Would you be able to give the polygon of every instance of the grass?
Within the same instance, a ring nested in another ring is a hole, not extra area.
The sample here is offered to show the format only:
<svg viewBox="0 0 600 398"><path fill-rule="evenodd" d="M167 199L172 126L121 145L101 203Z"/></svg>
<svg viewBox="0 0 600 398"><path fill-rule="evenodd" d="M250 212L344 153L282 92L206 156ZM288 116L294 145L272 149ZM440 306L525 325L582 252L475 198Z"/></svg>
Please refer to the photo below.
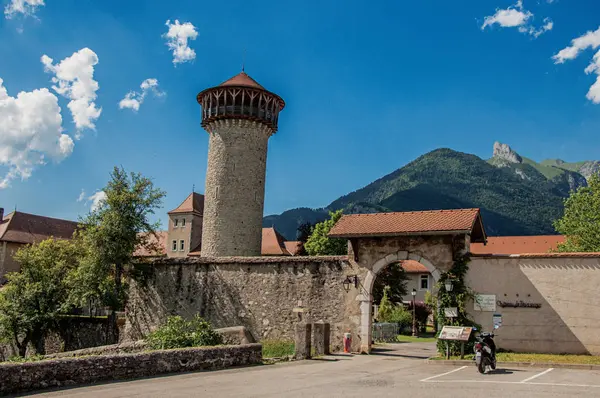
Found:
<svg viewBox="0 0 600 398"><path fill-rule="evenodd" d="M583 364L600 365L600 356L582 355L540 354L530 353L497 353L497 362L515 362L538 363L552 363L575 364ZM465 359L472 359L473 354L469 353L465 355ZM450 360L459 360L460 356L451 356ZM445 357L436 357L431 359L441 360L445 359Z"/></svg>
<svg viewBox="0 0 600 398"><path fill-rule="evenodd" d="M409 336L405 335L400 335L396 336L396 340L399 342L424 342L422 343L431 342L436 342L437 340L434 335L430 333L426 333L426 334L421 335L418 337Z"/></svg>
<svg viewBox="0 0 600 398"><path fill-rule="evenodd" d="M295 350L295 344L293 341L279 340L261 340L262 348L263 358L279 358L289 356L294 354Z"/></svg>

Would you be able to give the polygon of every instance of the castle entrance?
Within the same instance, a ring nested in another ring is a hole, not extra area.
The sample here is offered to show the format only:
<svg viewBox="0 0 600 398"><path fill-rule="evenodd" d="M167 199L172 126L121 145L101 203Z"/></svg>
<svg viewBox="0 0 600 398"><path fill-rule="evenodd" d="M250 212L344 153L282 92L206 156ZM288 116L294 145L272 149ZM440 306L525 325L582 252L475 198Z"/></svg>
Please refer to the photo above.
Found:
<svg viewBox="0 0 600 398"><path fill-rule="evenodd" d="M470 242L485 242L486 238L479 209L448 210L344 215L329 232L329 237L346 238L349 242L349 261L352 266L346 278L354 280L354 289L348 291L349 295L354 296L354 304L349 304L358 321L358 330L353 333L357 335L359 341L353 341L353 349L365 353L371 353L373 338L373 290L376 277L388 266L410 260L421 265L428 271L434 286L442 274L450 270L455 260L470 251Z"/></svg>

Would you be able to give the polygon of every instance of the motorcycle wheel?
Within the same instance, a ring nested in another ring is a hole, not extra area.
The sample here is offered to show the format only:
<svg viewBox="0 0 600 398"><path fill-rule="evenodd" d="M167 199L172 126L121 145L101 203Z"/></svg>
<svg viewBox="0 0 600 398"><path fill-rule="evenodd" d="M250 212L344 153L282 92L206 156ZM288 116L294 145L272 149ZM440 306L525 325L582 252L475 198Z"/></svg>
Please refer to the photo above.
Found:
<svg viewBox="0 0 600 398"><path fill-rule="evenodd" d="M486 368L488 362L487 358L482 358L477 367L480 374L485 374Z"/></svg>

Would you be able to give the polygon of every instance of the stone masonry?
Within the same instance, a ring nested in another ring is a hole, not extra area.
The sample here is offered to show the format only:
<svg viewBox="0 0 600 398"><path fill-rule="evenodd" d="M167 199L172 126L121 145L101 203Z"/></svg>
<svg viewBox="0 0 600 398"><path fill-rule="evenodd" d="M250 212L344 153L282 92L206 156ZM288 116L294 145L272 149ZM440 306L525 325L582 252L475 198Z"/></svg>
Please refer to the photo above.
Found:
<svg viewBox="0 0 600 398"><path fill-rule="evenodd" d="M206 127L210 134L209 145L208 165L206 177L205 200L202 240L202 257L237 256L261 256L262 223L265 187L266 163L268 140L273 130L266 125L258 122L239 119L227 119L212 122Z"/></svg>
<svg viewBox="0 0 600 398"><path fill-rule="evenodd" d="M360 311L356 288L345 292L343 283L346 275L356 273L344 257L242 257L210 259L200 258L156 260L151 269L151 275L145 283L132 281L126 316L125 333L128 339L138 340L161 324L171 315L191 317L198 313L218 328L233 326L245 326L256 340L272 339L293 340L298 314L294 312L300 301L302 306L309 311L306 320L311 323L321 321L331 324L331 337L332 351L341 351L343 334L350 328L355 334L359 329ZM353 343L357 351L361 346L356 334Z"/></svg>

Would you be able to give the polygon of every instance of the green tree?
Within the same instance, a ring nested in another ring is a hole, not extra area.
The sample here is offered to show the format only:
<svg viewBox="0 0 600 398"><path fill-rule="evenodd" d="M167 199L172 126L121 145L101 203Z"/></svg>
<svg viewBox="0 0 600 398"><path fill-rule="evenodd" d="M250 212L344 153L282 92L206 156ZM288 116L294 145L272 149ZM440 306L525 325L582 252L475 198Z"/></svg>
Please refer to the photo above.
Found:
<svg viewBox="0 0 600 398"><path fill-rule="evenodd" d="M389 322L391 318L394 311L394 304L390 301L388 296L390 289L387 285L383 290L383 296L380 302L378 310L377 319L378 322Z"/></svg>
<svg viewBox="0 0 600 398"><path fill-rule="evenodd" d="M343 255L348 253L347 240L342 238L332 238L328 237L328 234L331 229L342 216L342 209L334 212L329 213L330 217L329 219L316 224L313 229L312 233L306 242L304 246L308 254L313 256L320 255Z"/></svg>
<svg viewBox="0 0 600 398"><path fill-rule="evenodd" d="M145 247L151 250L155 249L150 239L161 223L150 223L149 218L161 204L165 193L154 187L152 181L138 173L127 174L122 168L115 167L111 174L111 178L104 190L105 198L96 209L92 210L83 221L84 227L81 234L82 243L86 249L86 256L77 270L70 275L69 282L73 288L71 299L74 304L81 306L87 305L91 299L111 308L109 327L112 341L116 341L118 337L116 318L116 311L122 309L125 303L127 287L123 283L125 267L133 265L133 256L136 248Z"/></svg>
<svg viewBox="0 0 600 398"><path fill-rule="evenodd" d="M51 238L38 243L25 246L17 251L14 259L21 265L21 271L7 274L8 283L0 291L0 334L7 340L12 340L15 344L21 357L25 357L28 346L31 342L38 354L45 354L44 339L50 330L57 329L59 317L69 311L67 300L69 292L66 281L68 273L73 271L77 267L82 254L81 248L76 241L64 240L55 240Z"/></svg>
<svg viewBox="0 0 600 398"><path fill-rule="evenodd" d="M406 284L408 277L400 263L394 263L384 268L377 276L374 283L372 291L373 299L373 303L379 304L383 297L384 288L389 286L388 297L391 302L397 303L402 302L403 298L407 293Z"/></svg>
<svg viewBox="0 0 600 398"><path fill-rule="evenodd" d="M296 232L297 240L303 243L305 243L311 235L313 230L314 225L310 222L303 222L297 229L297 234Z"/></svg>
<svg viewBox="0 0 600 398"><path fill-rule="evenodd" d="M581 187L576 191L572 192L568 198L564 201L564 213L563 217L555 221L554 225L557 231L566 237L566 241L558 246L557 251L562 252L600 252L600 172L590 177L587 187Z"/></svg>

